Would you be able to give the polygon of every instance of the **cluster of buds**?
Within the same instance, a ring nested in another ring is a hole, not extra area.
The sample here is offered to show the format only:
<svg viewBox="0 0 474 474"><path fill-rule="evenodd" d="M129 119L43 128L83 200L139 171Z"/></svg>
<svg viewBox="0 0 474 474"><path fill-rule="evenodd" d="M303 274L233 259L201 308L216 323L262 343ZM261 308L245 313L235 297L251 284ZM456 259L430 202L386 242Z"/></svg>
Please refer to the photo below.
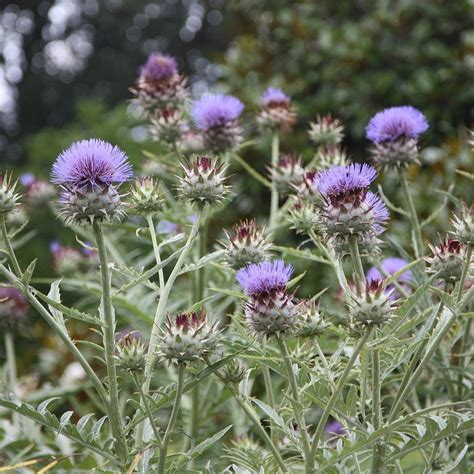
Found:
<svg viewBox="0 0 474 474"><path fill-rule="evenodd" d="M157 184L156 180L151 177L143 177L138 179L137 179L131 188L130 195L130 210L136 214L145 216L156 213L157 211L161 209L163 202L162 194Z"/></svg>
<svg viewBox="0 0 474 474"><path fill-rule="evenodd" d="M187 165L182 164L183 172L183 177L179 177L179 192L182 198L188 200L192 203L196 203L200 205L207 204L221 204L226 197L229 189L226 184L226 174L227 164L223 163L218 157L198 156L193 156Z"/></svg>
<svg viewBox="0 0 474 474"><path fill-rule="evenodd" d="M116 342L116 354L115 356L118 366L124 370L130 372L142 372L145 366L145 362L147 349L147 345L143 340L140 333L136 331L132 331L119 337Z"/></svg>
<svg viewBox="0 0 474 474"><path fill-rule="evenodd" d="M281 156L276 166L272 167L269 167L270 176L273 183L275 183L280 194L288 194L301 184L305 179L305 175L306 173L302 161L302 157L294 154L289 154Z"/></svg>
<svg viewBox="0 0 474 474"><path fill-rule="evenodd" d="M438 274L438 277L446 283L455 283L460 280L466 256L466 248L464 244L458 240L447 237L441 241L439 247L430 246L433 256L425 259L429 266L428 271L432 274Z"/></svg>
<svg viewBox="0 0 474 474"><path fill-rule="evenodd" d="M320 116L318 115L315 122L310 122L310 129L308 133L310 140L319 147L323 148L330 147L335 147L341 143L344 137L344 128L341 121L332 117L331 115Z"/></svg>
<svg viewBox="0 0 474 474"><path fill-rule="evenodd" d="M269 87L262 95L261 99L262 105L261 111L257 117L257 122L262 130L269 130L285 132L290 131L296 120L296 116L295 109L290 98L281 90L277 88Z"/></svg>
<svg viewBox="0 0 474 474"><path fill-rule="evenodd" d="M99 262L97 251L89 248L83 248L82 251L72 247L61 245L55 241L50 244L50 249L53 261L53 268L58 275L65 276L74 274L78 272L86 272L98 268Z"/></svg>
<svg viewBox="0 0 474 474"><path fill-rule="evenodd" d="M321 221L326 235L330 238L344 244L350 236L355 236L360 243L373 242L374 238L383 232L385 224L389 216L388 210L378 196L369 191L369 187L377 175L374 168L366 164L362 165L356 163L346 167L335 167L319 172L315 178L314 184L322 196Z"/></svg>
<svg viewBox="0 0 474 474"><path fill-rule="evenodd" d="M317 307L314 300L303 300L300 305L301 309L301 315L295 328L296 335L303 338L311 338L319 336L323 334L326 328L326 324Z"/></svg>
<svg viewBox="0 0 474 474"><path fill-rule="evenodd" d="M369 122L366 129L366 137L373 143L372 154L373 161L379 166L387 169L395 167L407 166L418 161L418 137L428 129L428 124L424 115L418 110L410 106L401 106L386 109L376 114Z"/></svg>
<svg viewBox="0 0 474 474"><path fill-rule="evenodd" d="M10 175L5 174L4 176L0 176L0 214L7 215L13 212L17 208L20 195L16 192L17 182L13 182Z"/></svg>
<svg viewBox="0 0 474 474"><path fill-rule="evenodd" d="M232 385L238 385L241 381L245 379L248 373L248 368L244 362L240 359L234 358L222 368L221 374L224 380L228 383Z"/></svg>
<svg viewBox="0 0 474 474"><path fill-rule="evenodd" d="M204 148L212 151L216 153L229 151L235 149L243 140L243 132L239 122L239 118L244 108L243 102L232 96L217 94L208 94L193 104L191 115L197 128L202 134Z"/></svg>
<svg viewBox="0 0 474 474"><path fill-rule="evenodd" d="M29 310L29 305L27 300L19 290L13 287L0 287L0 328L9 331L20 329L24 324L27 318Z"/></svg>
<svg viewBox="0 0 474 474"><path fill-rule="evenodd" d="M177 63L175 59L169 56L157 53L154 53L149 56L147 61L141 69L140 74L134 86L131 90L142 108L148 113L156 116L157 110L162 110L169 107L180 108L184 103L188 95L186 88L186 79L178 73Z"/></svg>
<svg viewBox="0 0 474 474"><path fill-rule="evenodd" d="M160 108L154 115L151 121L150 130L152 138L156 141L171 147L179 146L186 128L186 123L185 123L182 110L178 108L169 107L162 110Z"/></svg>
<svg viewBox="0 0 474 474"><path fill-rule="evenodd" d="M28 206L36 209L49 205L56 194L54 186L47 181L37 178L31 173L20 175L20 182L26 190L26 199Z"/></svg>
<svg viewBox="0 0 474 474"><path fill-rule="evenodd" d="M207 320L206 313L202 310L199 312L179 313L174 319L169 318L165 328L165 332L161 339L160 349L159 353L160 357L172 363L189 363L204 359L207 356L215 349L218 342L218 333L217 324L210 324Z"/></svg>
<svg viewBox="0 0 474 474"><path fill-rule="evenodd" d="M65 219L65 224L79 224L105 220L120 220L125 216L124 207L122 200L123 196L119 194L118 188L114 183L120 184L130 179L133 173L127 157L123 151L102 140L93 139L77 142L60 154L53 166L52 181L61 186L60 203L62 207L59 214Z"/></svg>
<svg viewBox="0 0 474 474"><path fill-rule="evenodd" d="M256 221L252 220L248 221L244 220L235 225L230 233L225 231L227 242L223 243L226 260L233 268L237 269L251 263L257 263L266 260L270 256L271 242L265 236L265 228L257 226Z"/></svg>
<svg viewBox="0 0 474 474"><path fill-rule="evenodd" d="M452 233L460 242L468 246L474 246L474 204L469 207L464 202L459 216L455 215L454 216L452 221L452 225L454 229Z"/></svg>
<svg viewBox="0 0 474 474"><path fill-rule="evenodd" d="M370 281L366 281L362 290L357 294L351 296L348 304L354 330L370 327L382 327L392 318L393 310L392 291L387 291L385 282L381 279L375 279Z"/></svg>
<svg viewBox="0 0 474 474"><path fill-rule="evenodd" d="M293 329L301 312L301 303L294 303L294 295L288 292L287 284L293 271L292 265L287 265L281 260L252 264L238 271L236 277L241 287L249 298L245 306L245 315L247 323L250 329L259 335L271 335L285 333Z"/></svg>

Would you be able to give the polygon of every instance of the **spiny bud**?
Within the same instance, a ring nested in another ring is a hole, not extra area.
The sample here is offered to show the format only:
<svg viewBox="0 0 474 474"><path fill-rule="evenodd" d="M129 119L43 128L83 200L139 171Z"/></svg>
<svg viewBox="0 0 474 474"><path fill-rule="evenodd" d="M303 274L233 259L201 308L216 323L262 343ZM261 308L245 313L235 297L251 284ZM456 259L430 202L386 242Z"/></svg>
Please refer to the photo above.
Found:
<svg viewBox="0 0 474 474"><path fill-rule="evenodd" d="M74 274L79 271L84 261L84 257L80 251L74 248L60 245L58 242L51 242L50 248L53 259L53 266L56 273L61 276Z"/></svg>
<svg viewBox="0 0 474 474"><path fill-rule="evenodd" d="M440 243L439 247L429 246L433 254L432 258L425 258L429 266L428 272L432 274L438 274L439 278L447 283L456 283L460 278L462 273L466 251L465 246L458 240L447 237Z"/></svg>
<svg viewBox="0 0 474 474"><path fill-rule="evenodd" d="M39 179L34 178L31 183L26 186L27 191L26 194L27 204L31 207L38 208L50 204L52 199L56 196L56 191L53 185L45 180Z"/></svg>
<svg viewBox="0 0 474 474"><path fill-rule="evenodd" d="M0 176L0 214L8 214L15 210L17 206L20 195L16 193L17 182L12 181L11 175L5 174L4 177Z"/></svg>
<svg viewBox="0 0 474 474"><path fill-rule="evenodd" d="M293 187L294 191L299 199L306 202L316 203L319 199L319 193L314 185L314 180L318 172L314 170L305 170L304 174L301 177L300 181L294 184Z"/></svg>
<svg viewBox="0 0 474 474"><path fill-rule="evenodd" d="M341 143L344 136L344 129L341 121L332 117L331 115L319 116L318 114L316 121L310 123L310 129L308 132L309 138L318 146L335 146Z"/></svg>
<svg viewBox="0 0 474 474"><path fill-rule="evenodd" d="M141 215L149 215L154 213L161 209L163 202L162 195L156 181L151 177L144 177L136 180L131 189L130 200L131 211Z"/></svg>
<svg viewBox="0 0 474 474"><path fill-rule="evenodd" d="M300 199L296 197L292 206L289 210L288 220L291 224L291 228L295 230L299 234L308 234L309 231L313 230L317 233L319 233L321 229L319 214L314 204Z"/></svg>
<svg viewBox="0 0 474 474"><path fill-rule="evenodd" d="M304 300L300 302L301 315L298 319L295 330L296 335L303 338L310 338L322 335L325 330L326 325L314 301L315 300Z"/></svg>
<svg viewBox="0 0 474 474"><path fill-rule="evenodd" d="M221 204L228 194L228 186L225 185L226 179L225 173L228 166L218 158L213 158L205 156L194 156L187 165L182 165L184 176L179 179L179 191L181 196L193 203L202 204L208 203L211 204Z"/></svg>
<svg viewBox="0 0 474 474"><path fill-rule="evenodd" d="M376 326L381 327L389 321L392 315L393 311L391 296L392 291L386 291L386 286L384 281L380 279L375 279L370 282L366 281L360 294L353 296L348 303L353 324L355 329L358 329L371 326Z"/></svg>
<svg viewBox="0 0 474 474"><path fill-rule="evenodd" d="M235 358L228 363L223 367L222 372L222 376L227 383L235 385L239 384L246 377L248 372L248 368L244 362L239 359Z"/></svg>
<svg viewBox="0 0 474 474"><path fill-rule="evenodd" d="M116 343L116 353L115 357L117 361L118 366L124 370L130 372L141 372L145 366L145 359L147 348L141 337L140 333L132 331L120 337Z"/></svg>
<svg viewBox="0 0 474 474"><path fill-rule="evenodd" d="M461 211L459 216L454 215L451 223L454 228L452 234L462 243L470 246L474 246L474 205L468 206L464 203L462 205Z"/></svg>
<svg viewBox="0 0 474 474"><path fill-rule="evenodd" d="M158 109L153 117L150 129L152 137L155 141L159 142L171 147L180 142L182 138L185 124L182 111L179 109L170 107L163 110Z"/></svg>
<svg viewBox="0 0 474 474"><path fill-rule="evenodd" d="M171 362L182 363L192 362L199 360L211 353L216 348L218 336L217 324L209 324L204 311L199 312L180 313L173 319L169 318L165 328L165 332L161 340L159 356Z"/></svg>
<svg viewBox="0 0 474 474"><path fill-rule="evenodd" d="M303 167L301 156L290 154L282 156L275 167L269 167L270 175L272 180L276 185L280 193L287 194L304 180L305 171Z"/></svg>
<svg viewBox="0 0 474 474"><path fill-rule="evenodd" d="M316 165L318 169L326 169L335 166L347 166L349 162L348 156L344 149L339 146L333 145L329 145L319 149L315 157Z"/></svg>
<svg viewBox="0 0 474 474"><path fill-rule="evenodd" d="M228 241L223 244L225 251L225 256L229 264L234 268L240 268L250 263L257 263L268 259L270 254L271 242L265 236L265 227L258 227L255 220L248 221L244 220L233 226L231 233L225 232Z"/></svg>
<svg viewBox="0 0 474 474"><path fill-rule="evenodd" d="M262 106L261 110L257 118L257 122L262 130L278 130L285 132L290 130L296 120L296 115L295 110L290 98L281 90L276 88L270 87L263 93L261 98Z"/></svg>

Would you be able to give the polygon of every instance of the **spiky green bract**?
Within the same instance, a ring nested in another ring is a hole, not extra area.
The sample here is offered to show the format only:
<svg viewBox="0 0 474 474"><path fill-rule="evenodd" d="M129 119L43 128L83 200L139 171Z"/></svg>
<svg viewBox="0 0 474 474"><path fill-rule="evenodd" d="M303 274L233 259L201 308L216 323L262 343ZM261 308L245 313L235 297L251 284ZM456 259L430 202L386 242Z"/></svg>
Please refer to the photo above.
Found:
<svg viewBox="0 0 474 474"><path fill-rule="evenodd" d="M130 202L131 212L144 216L156 213L157 211L161 209L163 202L163 197L156 180L151 177L144 177L137 179L131 188L130 195Z"/></svg>
<svg viewBox="0 0 474 474"><path fill-rule="evenodd" d="M387 323L392 316L393 310L392 291L387 291L385 282L381 279L375 279L370 281L366 281L363 287L359 293L351 296L348 302L353 328L357 331L369 327L381 327Z"/></svg>
<svg viewBox="0 0 474 474"><path fill-rule="evenodd" d="M151 122L150 131L153 139L171 148L173 148L181 142L186 131L186 125L184 119L182 110L178 108L170 107L157 111L154 115Z"/></svg>
<svg viewBox="0 0 474 474"><path fill-rule="evenodd" d="M293 204L288 211L288 220L291 224L291 228L295 230L299 234L308 234L312 229L318 234L321 228L320 221L320 217L316 206L311 202L307 200L301 199L298 197L293 197Z"/></svg>
<svg viewBox="0 0 474 474"><path fill-rule="evenodd" d="M295 334L300 337L305 338L310 338L322 335L326 328L326 324L315 303L313 300L302 300L300 303L301 315L295 327Z"/></svg>
<svg viewBox="0 0 474 474"><path fill-rule="evenodd" d="M432 252L432 256L425 259L429 265L428 272L432 274L437 274L440 279L447 283L456 283L460 278L463 270L464 262L466 255L466 246L458 240L447 237L441 241L439 246L437 247L430 245L429 246Z"/></svg>
<svg viewBox="0 0 474 474"><path fill-rule="evenodd" d="M180 313L173 318L169 317L166 325L164 334L161 338L161 342L159 346L159 356L171 363L188 363L200 360L212 353L218 342L218 334L217 323L212 324L208 322L206 314L203 310L199 312Z"/></svg>
<svg viewBox="0 0 474 474"><path fill-rule="evenodd" d="M452 225L454 229L451 233L462 243L470 246L474 246L474 205L469 206L463 203L459 215L454 214L452 221Z"/></svg>
<svg viewBox="0 0 474 474"><path fill-rule="evenodd" d="M199 156L194 155L187 164L182 164L183 176L179 178L179 193L182 198L199 205L209 204L212 205L218 205L222 203L227 196L229 188L226 184L227 179L226 172L228 165L217 157Z"/></svg>
<svg viewBox="0 0 474 474"><path fill-rule="evenodd" d="M269 169L271 180L277 187L280 194L288 194L304 180L305 172L303 165L303 161L301 156L293 154L286 154L280 158L277 165L273 167L270 166Z"/></svg>
<svg viewBox="0 0 474 474"><path fill-rule="evenodd" d="M140 333L132 331L120 337L116 343L116 353L115 357L120 368L128 372L142 372L145 366L145 359L147 348L147 346L143 340Z"/></svg>
<svg viewBox="0 0 474 474"><path fill-rule="evenodd" d="M13 182L11 175L5 173L4 177L0 176L0 214L9 214L14 211L17 207L20 196L16 191L17 186L17 182Z"/></svg>
<svg viewBox="0 0 474 474"><path fill-rule="evenodd" d="M323 147L340 145L344 136L344 128L341 121L332 117L331 115L320 116L318 115L315 122L310 122L310 129L308 133L310 140L318 146Z"/></svg>
<svg viewBox="0 0 474 474"><path fill-rule="evenodd" d="M227 261L233 268L237 269L251 263L257 263L266 260L270 257L271 242L269 238L265 236L265 227L258 227L255 220L243 220L234 226L230 232L224 231L228 240L222 244L225 250L225 256Z"/></svg>
<svg viewBox="0 0 474 474"><path fill-rule="evenodd" d="M228 363L224 366L221 372L221 376L227 383L237 385L246 377L249 369L245 363L241 359L235 358Z"/></svg>
<svg viewBox="0 0 474 474"><path fill-rule="evenodd" d="M262 131L267 130L286 132L290 131L296 120L296 112L290 98L284 92L277 88L269 87L261 96L262 107L257 117L257 122Z"/></svg>

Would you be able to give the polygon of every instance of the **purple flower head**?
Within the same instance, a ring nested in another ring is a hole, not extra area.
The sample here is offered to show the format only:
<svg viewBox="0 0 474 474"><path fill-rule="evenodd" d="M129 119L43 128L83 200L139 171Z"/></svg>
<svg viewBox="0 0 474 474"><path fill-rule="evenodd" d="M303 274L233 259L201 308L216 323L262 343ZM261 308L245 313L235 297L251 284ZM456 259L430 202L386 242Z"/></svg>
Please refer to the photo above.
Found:
<svg viewBox="0 0 474 474"><path fill-rule="evenodd" d="M177 64L175 59L170 56L157 53L150 54L146 63L142 67L140 71L140 75L147 80L152 81L159 81L171 77L177 73Z"/></svg>
<svg viewBox="0 0 474 474"><path fill-rule="evenodd" d="M60 245L58 241L55 240L50 242L49 247L50 251L53 255L57 253L61 250L62 246Z"/></svg>
<svg viewBox="0 0 474 474"><path fill-rule="evenodd" d="M392 275L396 273L407 265L409 265L407 261L401 258L397 257L391 257L384 259L381 263L381 267L384 272L389 275ZM373 267L367 271L367 281L377 280L378 279L385 278L377 268ZM408 283L411 279L413 273L409 270L398 277L397 280L402 283Z"/></svg>
<svg viewBox="0 0 474 474"><path fill-rule="evenodd" d="M334 436L340 436L345 435L346 431L340 423L336 420L334 420L326 425L325 430L326 434L331 437Z"/></svg>
<svg viewBox="0 0 474 474"><path fill-rule="evenodd" d="M279 88L270 87L265 90L261 97L261 100L264 106L268 106L272 104L287 104L290 102L290 98Z"/></svg>
<svg viewBox="0 0 474 474"><path fill-rule="evenodd" d="M244 106L240 100L232 96L219 94L208 94L203 97L194 104L191 111L191 115L196 125L199 129L204 130L211 128L223 126L239 118L244 108Z"/></svg>
<svg viewBox="0 0 474 474"><path fill-rule="evenodd" d="M181 230L182 226L178 223L173 222L165 220L161 220L157 225L156 228L156 232L159 234L168 234L179 233Z"/></svg>
<svg viewBox="0 0 474 474"><path fill-rule="evenodd" d="M81 188L86 187L101 186L128 181L133 175L131 166L125 153L119 148L99 139L91 139L77 142L73 144L67 149L60 154L53 166L51 182L58 184Z"/></svg>
<svg viewBox="0 0 474 474"><path fill-rule="evenodd" d="M26 188L30 187L36 180L36 179L33 173L25 173L21 175L20 174L19 180L22 186Z"/></svg>
<svg viewBox="0 0 474 474"><path fill-rule="evenodd" d="M293 266L285 264L284 260L273 260L249 265L241 269L237 273L236 278L245 293L250 296L262 293L267 293L273 290L284 288L288 282L293 272Z"/></svg>
<svg viewBox="0 0 474 474"><path fill-rule="evenodd" d="M320 172L314 177L314 185L322 195L327 196L337 195L349 192L368 188L377 176L376 170L372 166L365 164L354 163L348 166L336 166Z"/></svg>
<svg viewBox="0 0 474 474"><path fill-rule="evenodd" d="M366 137L374 143L379 143L388 141L392 142L402 138L417 138L428 129L429 126L425 116L418 110L410 106L400 106L386 109L376 114L369 122L366 128Z"/></svg>
<svg viewBox="0 0 474 474"><path fill-rule="evenodd" d="M27 315L29 307L28 301L18 289L13 287L0 287L0 319L6 318L6 319L10 318L11 319L22 318Z"/></svg>

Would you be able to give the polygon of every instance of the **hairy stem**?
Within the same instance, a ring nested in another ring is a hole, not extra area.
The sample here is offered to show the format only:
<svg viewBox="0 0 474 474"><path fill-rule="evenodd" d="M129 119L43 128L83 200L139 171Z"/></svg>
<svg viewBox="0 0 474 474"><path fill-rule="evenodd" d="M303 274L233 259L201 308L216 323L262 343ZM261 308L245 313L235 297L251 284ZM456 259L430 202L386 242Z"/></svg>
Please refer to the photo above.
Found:
<svg viewBox="0 0 474 474"><path fill-rule="evenodd" d="M147 217L147 221L152 242L155 258L157 265L160 265L162 261L161 258L160 251L157 240L156 231L153 220L152 215L148 214ZM163 270L161 267L158 273L159 278L160 294L162 293L165 285L164 274Z"/></svg>
<svg viewBox="0 0 474 474"><path fill-rule="evenodd" d="M8 255L14 271L16 275L20 278L22 277L22 272L17 259L9 237L6 225L5 214L1 214L0 216L2 232L3 240L7 250Z"/></svg>
<svg viewBox="0 0 474 474"><path fill-rule="evenodd" d="M109 419L112 431L117 443L117 450L120 458L124 461L128 458L126 439L124 435L119 403L116 367L116 363L114 355L115 351L115 319L111 296L111 277L108 264L106 247L101 227L95 220L93 226L100 262L100 266L102 290L103 331L104 349L110 400L110 406Z"/></svg>
<svg viewBox="0 0 474 474"><path fill-rule="evenodd" d="M276 227L276 220L278 211L279 197L277 186L274 178L272 178L271 189L271 201L269 221L269 229L272 230ZM277 132L274 132L272 137L271 154L271 161L272 169L274 169L278 166L279 154L279 136Z"/></svg>
<svg viewBox="0 0 474 474"><path fill-rule="evenodd" d="M373 389L372 399L373 413L374 411L373 422L374 430L377 431L381 426L382 422L381 399L381 384L380 361L379 349L375 348L372 352L372 363L373 367L372 378L372 391ZM380 443L376 442L373 447L373 457L372 474L379 474L383 472L384 459L384 453L382 445ZM376 333L374 338L376 340Z"/></svg>
<svg viewBox="0 0 474 474"><path fill-rule="evenodd" d="M170 417L163 439L161 446L158 473L163 474L165 473L167 455L169 442L171 434L174 428L179 410L180 405L184 387L185 373L186 364L180 363L178 371L178 377L177 388L175 398Z"/></svg>
<svg viewBox="0 0 474 474"><path fill-rule="evenodd" d="M306 466L310 466L311 464L310 460L311 452L308 434L303 411L302 413L303 406L300 399L300 395L295 375L293 369L290 355L289 354L287 346L280 336L276 336L276 340L278 345L288 374L292 396L291 400L299 428L303 445L305 462Z"/></svg>
<svg viewBox="0 0 474 474"><path fill-rule="evenodd" d="M314 461L317 449L321 441L325 426L332 410L333 410L337 400L341 395L348 376L358 356L371 334L371 330L367 330L365 334L359 340L356 346L353 350L352 354L336 386L336 387L328 401L319 421L315 432L312 441L310 460L310 470L307 469L307 474L312 474L314 467Z"/></svg>
<svg viewBox="0 0 474 474"><path fill-rule="evenodd" d="M358 290L361 291L363 290L365 279L365 275L364 270L362 264L357 238L356 236L349 236L349 246L353 268L354 268L354 279Z"/></svg>
<svg viewBox="0 0 474 474"><path fill-rule="evenodd" d="M9 391L15 394L15 390L17 378L17 372L15 352L14 345L14 338L12 332L7 330L4 334L4 339L6 356L7 368L8 378L7 376L8 383L8 387Z"/></svg>

